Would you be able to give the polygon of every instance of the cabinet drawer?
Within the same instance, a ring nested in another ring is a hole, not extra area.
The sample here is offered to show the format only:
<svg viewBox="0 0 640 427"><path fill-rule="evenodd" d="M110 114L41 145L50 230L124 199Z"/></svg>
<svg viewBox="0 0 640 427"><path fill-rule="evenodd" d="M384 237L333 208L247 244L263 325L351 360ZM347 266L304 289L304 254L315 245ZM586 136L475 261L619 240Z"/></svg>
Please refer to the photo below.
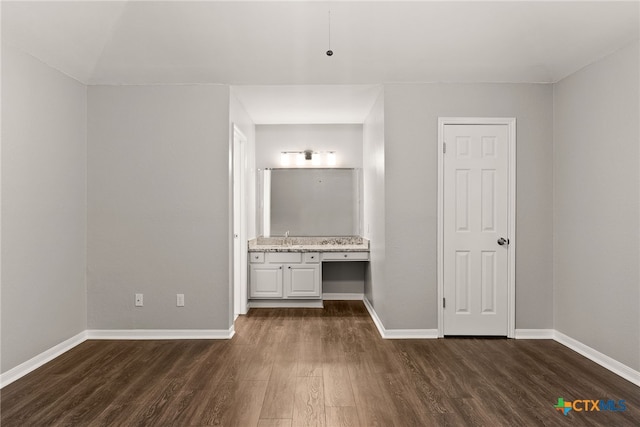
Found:
<svg viewBox="0 0 640 427"><path fill-rule="evenodd" d="M323 261L369 261L369 252L324 252L323 255Z"/></svg>
<svg viewBox="0 0 640 427"><path fill-rule="evenodd" d="M320 256L318 252L309 252L303 254L303 258L305 263L319 263L320 259Z"/></svg>
<svg viewBox="0 0 640 427"><path fill-rule="evenodd" d="M267 262L272 263L300 263L302 260L302 253L298 252L268 252L266 258Z"/></svg>
<svg viewBox="0 0 640 427"><path fill-rule="evenodd" d="M262 252L250 252L249 255L250 263L264 263L264 253Z"/></svg>

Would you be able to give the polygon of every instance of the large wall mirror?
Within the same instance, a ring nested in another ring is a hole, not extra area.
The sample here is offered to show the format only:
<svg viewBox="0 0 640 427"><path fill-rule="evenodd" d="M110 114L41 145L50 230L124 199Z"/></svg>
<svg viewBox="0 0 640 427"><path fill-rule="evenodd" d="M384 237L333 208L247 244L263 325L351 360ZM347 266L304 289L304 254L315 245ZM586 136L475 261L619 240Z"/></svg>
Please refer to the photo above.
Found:
<svg viewBox="0 0 640 427"><path fill-rule="evenodd" d="M342 169L310 168L284 169L265 169L258 174L260 178L261 200L259 204L262 218L261 231L263 236L283 236L288 231L290 236L344 236L361 235L361 171L357 169Z"/></svg>

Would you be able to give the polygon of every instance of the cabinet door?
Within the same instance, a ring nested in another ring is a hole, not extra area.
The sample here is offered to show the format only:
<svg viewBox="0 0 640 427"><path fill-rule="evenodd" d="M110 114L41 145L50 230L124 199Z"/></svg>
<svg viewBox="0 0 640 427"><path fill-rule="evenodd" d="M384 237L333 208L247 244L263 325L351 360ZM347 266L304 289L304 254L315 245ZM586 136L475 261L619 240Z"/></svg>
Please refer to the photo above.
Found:
<svg viewBox="0 0 640 427"><path fill-rule="evenodd" d="M320 271L320 264L299 264L297 265L288 265L285 272L285 281L288 298L321 298L320 290L321 286Z"/></svg>
<svg viewBox="0 0 640 427"><path fill-rule="evenodd" d="M250 270L250 298L283 298L283 280L282 265L274 264L252 264Z"/></svg>

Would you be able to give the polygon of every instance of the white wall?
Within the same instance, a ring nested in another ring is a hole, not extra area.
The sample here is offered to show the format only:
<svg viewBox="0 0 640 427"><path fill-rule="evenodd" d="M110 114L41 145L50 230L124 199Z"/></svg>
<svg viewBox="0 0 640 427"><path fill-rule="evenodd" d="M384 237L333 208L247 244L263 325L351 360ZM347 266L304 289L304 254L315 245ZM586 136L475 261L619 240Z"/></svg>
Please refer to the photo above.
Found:
<svg viewBox="0 0 640 427"><path fill-rule="evenodd" d="M384 308L376 310L387 329L435 329L437 324L436 238L437 234L437 117L515 117L517 121L517 226L516 297L516 328L551 328L553 324L552 233L552 155L553 121L552 86L540 84L435 84L385 84L384 128L385 194L385 286L392 288L385 299Z"/></svg>
<svg viewBox="0 0 640 427"><path fill-rule="evenodd" d="M336 167L347 168L362 168L362 124L311 124L307 125L256 125L256 168L261 169L282 167L280 163L280 152L285 151L302 151L309 149L316 151L336 151Z"/></svg>
<svg viewBox="0 0 640 427"><path fill-rule="evenodd" d="M180 86L91 86L88 96L88 329L228 329L231 323L230 302L230 169L229 88L225 86L184 85ZM144 293L144 307L134 307L134 293ZM176 293L185 293L185 308L176 307Z"/></svg>
<svg viewBox="0 0 640 427"><path fill-rule="evenodd" d="M554 85L554 234L555 329L635 369L640 371L640 336L639 217L639 140L639 92L639 46L638 42L568 77Z"/></svg>
<svg viewBox="0 0 640 427"><path fill-rule="evenodd" d="M2 44L2 242L1 371L5 372L86 329L86 164L86 87L28 55Z"/></svg>
<svg viewBox="0 0 640 427"><path fill-rule="evenodd" d="M374 104L363 125L363 197L364 215L363 226L364 236L370 240L370 261L366 267L364 286L364 294L376 311L381 310L384 303L386 294L393 291L385 280L385 152L384 91L382 91Z"/></svg>
<svg viewBox="0 0 640 427"><path fill-rule="evenodd" d="M340 294L363 294L364 290L364 283L366 263L360 262L324 262L322 265L322 289L323 293Z"/></svg>

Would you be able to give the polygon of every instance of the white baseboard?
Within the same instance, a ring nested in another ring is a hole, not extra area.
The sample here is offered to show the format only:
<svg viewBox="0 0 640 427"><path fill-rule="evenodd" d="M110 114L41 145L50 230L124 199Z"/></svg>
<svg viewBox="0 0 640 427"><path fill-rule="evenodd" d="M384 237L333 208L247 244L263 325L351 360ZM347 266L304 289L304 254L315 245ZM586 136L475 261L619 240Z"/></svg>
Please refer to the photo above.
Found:
<svg viewBox="0 0 640 427"><path fill-rule="evenodd" d="M515 339L554 339L554 335L555 331L552 329L515 329Z"/></svg>
<svg viewBox="0 0 640 427"><path fill-rule="evenodd" d="M366 297L363 297L363 301L372 319L382 338L387 339L434 339L438 338L437 329L386 329L379 318L375 310Z"/></svg>
<svg viewBox="0 0 640 427"><path fill-rule="evenodd" d="M384 327L382 323L370 302L366 296L364 297L363 298L363 302L373 321L381 336L382 337L384 338Z"/></svg>
<svg viewBox="0 0 640 427"><path fill-rule="evenodd" d="M281 300L253 300L248 303L248 307L253 308L323 308L322 300L310 300L306 301L302 300L289 300L283 299Z"/></svg>
<svg viewBox="0 0 640 427"><path fill-rule="evenodd" d="M438 333L437 329L385 329L385 334L383 337L386 339L438 339Z"/></svg>
<svg viewBox="0 0 640 427"><path fill-rule="evenodd" d="M640 386L640 372L586 345L581 342L570 337L556 330L554 334L554 340L573 350L603 367L625 379L638 386Z"/></svg>
<svg viewBox="0 0 640 427"><path fill-rule="evenodd" d="M87 339L102 340L159 340L204 339L231 339L235 333L233 324L228 330L186 329L167 330L159 329L142 329L120 330L87 330Z"/></svg>
<svg viewBox="0 0 640 427"><path fill-rule="evenodd" d="M0 389L8 385L24 376L80 344L87 340L87 332L84 331L58 344L0 375Z"/></svg>
<svg viewBox="0 0 640 427"><path fill-rule="evenodd" d="M323 293L323 300L363 300L365 296L361 293Z"/></svg>

